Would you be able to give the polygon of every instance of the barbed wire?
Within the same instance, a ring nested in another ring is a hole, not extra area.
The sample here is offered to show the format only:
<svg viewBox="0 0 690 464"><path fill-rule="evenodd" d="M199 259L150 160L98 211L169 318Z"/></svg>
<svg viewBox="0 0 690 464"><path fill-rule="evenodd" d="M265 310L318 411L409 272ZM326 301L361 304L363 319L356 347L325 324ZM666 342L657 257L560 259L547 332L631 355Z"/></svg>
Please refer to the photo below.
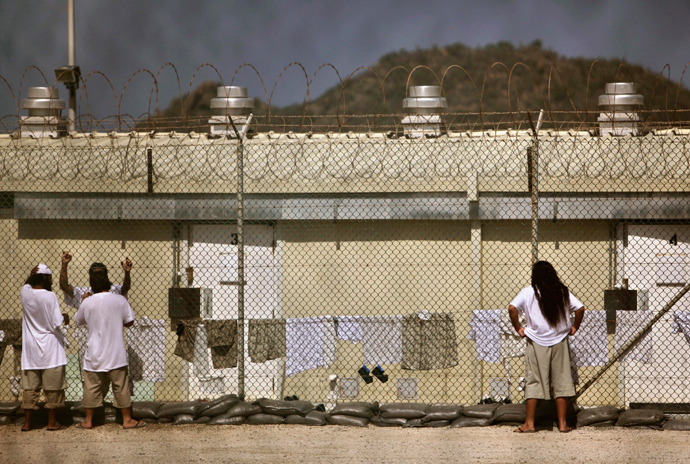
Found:
<svg viewBox="0 0 690 464"><path fill-rule="evenodd" d="M155 73L147 69L138 69L127 79L119 96L111 80L103 72L96 70L85 76L79 76L78 113L75 127L78 132L87 133L97 130L128 131L138 129L208 132L208 116L195 116L190 114L190 99L199 74L206 68L212 69L220 85L235 85L238 74L245 68L252 69L260 83L265 100L256 100L264 106L264 113L257 112L256 116L264 116L263 127L278 131L301 131L345 132L352 130L387 131L396 129L396 124L386 120L392 116L387 108L387 92L405 92L410 85L417 85L425 79L416 75L422 71L432 77L431 82L425 80L424 85L439 85L442 97L458 88L451 78L457 71L467 78L474 93L474 103L469 103L479 111L452 111L458 114L474 115L476 119L469 123L455 119L446 121L448 130L461 130L479 126L480 131L502 126L514 128L523 123L525 111L538 112L541 108L547 112L544 127L593 128L596 122L592 116L598 113L589 107L591 96L604 92L600 82L636 81L635 73L625 64L619 65L613 75L608 75L601 62L595 59L589 68L583 103L578 105L557 65L552 63L546 75L545 94L532 101L539 101L539 108L524 108L524 88L540 89L540 75L524 62L517 62L510 67L500 62L493 63L482 77L480 87L465 67L458 64L448 65L440 74L424 64L409 69L403 66L396 66L384 73L368 66L360 67L344 78L335 66L325 62L310 77L305 67L298 62L291 63L282 70L269 92L261 73L251 63L244 63L237 68L229 81L224 79L220 71L210 63L205 63L196 68L190 80L187 93L183 96L179 73L173 63L167 62ZM649 117L641 118L642 130L648 131L664 123L686 125L689 119L678 102L684 90L683 83L686 66L678 83L672 83L669 78L670 69L667 64L655 79L652 94L647 96L641 112ZM291 68L299 68L305 80L305 90L302 102L295 114L281 114L282 109L273 104L277 87ZM377 94L365 126L348 126L347 121L362 115L348 112L348 91L368 74L373 75L377 88L367 89ZM38 72L42 86L56 88L57 78L52 81L36 66L30 66L23 73L17 90L4 77L0 75L14 102L15 114L6 113L0 117L0 132L11 133L19 129L21 118L20 100L29 72ZM315 80L326 68L334 71L339 83L328 92L337 92L338 96L332 111L327 114L313 114L314 103L311 92ZM122 112L123 102L131 87L140 74L150 76L152 83L146 111L137 116ZM159 92L161 73L169 67L173 69L176 81L181 114L171 117L162 117ZM112 91L114 106L112 114L98 118L91 113L93 93L89 95L89 87L96 76L104 79ZM503 74L505 85L496 84L495 88L502 89L504 112L487 111L487 104L498 105L495 94L487 96L490 80L494 81ZM392 86L400 84L397 79L401 72L405 77L403 90ZM553 94L556 89L565 96L557 99ZM661 95L664 99L660 109L656 99ZM322 124L315 126L312 121L321 117ZM572 109L563 113L562 107ZM522 93L518 84L524 84Z"/></svg>

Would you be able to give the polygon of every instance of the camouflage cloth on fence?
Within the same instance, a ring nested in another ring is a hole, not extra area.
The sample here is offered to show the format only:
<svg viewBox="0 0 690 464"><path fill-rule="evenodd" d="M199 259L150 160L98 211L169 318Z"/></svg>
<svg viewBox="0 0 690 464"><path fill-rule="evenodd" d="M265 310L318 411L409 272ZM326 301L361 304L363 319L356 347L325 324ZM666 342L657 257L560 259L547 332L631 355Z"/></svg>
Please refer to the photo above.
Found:
<svg viewBox="0 0 690 464"><path fill-rule="evenodd" d="M194 347L196 339L197 326L203 321L197 317L192 319L173 319L172 322L178 335L178 338L175 349L173 354L189 362L194 362Z"/></svg>
<svg viewBox="0 0 690 464"><path fill-rule="evenodd" d="M283 319L250 319L249 324L248 349L250 358L253 363L261 363L286 356L286 321Z"/></svg>
<svg viewBox="0 0 690 464"><path fill-rule="evenodd" d="M237 320L205 320L204 324L206 328L208 347L211 348L212 360L214 369L229 368L233 368L237 367Z"/></svg>
<svg viewBox="0 0 690 464"><path fill-rule="evenodd" d="M437 314L429 313L426 319L421 318L419 314L411 314L403 317L402 328L403 343L402 348L403 353L401 367L410 370L423 370L449 368L458 365L457 342L454 319L451 314L443 313Z"/></svg>

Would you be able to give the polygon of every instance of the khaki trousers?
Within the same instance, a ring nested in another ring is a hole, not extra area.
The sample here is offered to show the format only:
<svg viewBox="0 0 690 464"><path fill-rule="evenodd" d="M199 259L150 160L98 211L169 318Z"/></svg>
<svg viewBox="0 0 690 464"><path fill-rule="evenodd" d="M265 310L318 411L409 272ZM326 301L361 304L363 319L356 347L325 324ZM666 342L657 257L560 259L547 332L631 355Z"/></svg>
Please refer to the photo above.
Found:
<svg viewBox="0 0 690 464"><path fill-rule="evenodd" d="M113 404L117 408L123 409L131 406L131 397L129 391L130 380L127 366L105 372L96 372L84 370L84 388L82 404L86 408L97 408L103 406L103 400L109 389L112 382L114 400Z"/></svg>
<svg viewBox="0 0 690 464"><path fill-rule="evenodd" d="M57 409L65 406L65 390L67 387L65 371L65 365L48 369L36 370L22 370L21 375L23 394L22 408L35 410L38 409L38 404L42 388L46 401L45 409Z"/></svg>

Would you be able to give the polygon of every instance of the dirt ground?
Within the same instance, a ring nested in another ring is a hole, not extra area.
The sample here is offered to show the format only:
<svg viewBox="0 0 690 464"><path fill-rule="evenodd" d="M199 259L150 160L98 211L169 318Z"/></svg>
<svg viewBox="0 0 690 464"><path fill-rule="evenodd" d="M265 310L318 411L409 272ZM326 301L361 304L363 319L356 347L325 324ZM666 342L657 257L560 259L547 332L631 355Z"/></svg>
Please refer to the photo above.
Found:
<svg viewBox="0 0 690 464"><path fill-rule="evenodd" d="M0 463L28 463L134 462L193 463L223 462L300 463L363 462L420 463L449 462L489 463L646 463L687 463L687 446L690 436L689 432L666 432L651 430L612 428L585 428L561 435L556 431L543 431L529 435L512 433L513 427L498 426L460 429L380 428L371 426L367 428L330 426L316 427L281 425L251 426L162 425L152 424L137 430L124 430L115 424L98 427L90 431L71 427L61 432L50 432L42 428L23 434L17 426L0 426Z"/></svg>

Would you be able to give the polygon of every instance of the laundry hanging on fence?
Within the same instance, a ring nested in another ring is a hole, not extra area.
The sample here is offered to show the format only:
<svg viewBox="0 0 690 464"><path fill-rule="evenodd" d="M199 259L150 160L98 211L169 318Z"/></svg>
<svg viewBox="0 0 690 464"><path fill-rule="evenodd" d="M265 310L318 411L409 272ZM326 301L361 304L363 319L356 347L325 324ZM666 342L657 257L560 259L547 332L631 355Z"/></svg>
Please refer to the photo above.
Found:
<svg viewBox="0 0 690 464"><path fill-rule="evenodd" d="M513 328L508 309L490 309L488 310L474 310L470 324L470 329L467 338L475 342L475 351L477 359L491 363L498 363L508 358L525 356L526 341ZM520 315L521 324L525 324L525 315Z"/></svg>
<svg viewBox="0 0 690 464"><path fill-rule="evenodd" d="M447 313L429 313L426 318L421 318L419 314L412 314L404 316L402 322L402 355L401 368L411 370L421 370L440 369L452 367L458 365L457 340L454 317Z"/></svg>
<svg viewBox="0 0 690 464"><path fill-rule="evenodd" d="M571 365L574 367L597 366L602 366L609 362L606 322L606 311L586 311L584 318L578 330L574 335L569 337L569 342Z"/></svg>
<svg viewBox="0 0 690 464"><path fill-rule="evenodd" d="M84 382L84 377L83 370L84 360L86 349L86 345L88 338L88 329L86 325L75 327L73 331L73 337L77 344L78 361L81 381Z"/></svg>
<svg viewBox="0 0 690 464"><path fill-rule="evenodd" d="M202 320L198 318L191 318L189 319L176 319L174 329L178 337L175 349L173 354L189 362L194 362L194 349L196 341L197 331L198 325L202 323Z"/></svg>
<svg viewBox="0 0 690 464"><path fill-rule="evenodd" d="M204 324L206 328L207 343L211 351L211 356L214 369L231 368L237 367L237 360L238 346L237 335L238 333L237 320L217 320L205 320Z"/></svg>
<svg viewBox="0 0 690 464"><path fill-rule="evenodd" d="M336 318L337 322L337 335L340 339L354 343L362 341L363 334L361 322L364 318L364 316L340 316Z"/></svg>
<svg viewBox="0 0 690 464"><path fill-rule="evenodd" d="M127 329L125 336L127 343L127 356L129 368L129 376L132 381L144 381L161 382L165 380L165 365L164 361L165 349L165 331L166 321L162 319L151 319L144 317L135 320L133 325Z"/></svg>
<svg viewBox="0 0 690 464"><path fill-rule="evenodd" d="M654 315L651 311L616 311L616 334L614 342L614 352L617 353L630 341L639 334L646 325L650 322ZM632 360L650 364L654 362L653 349L653 339L651 331L641 339L633 350L619 360L623 362Z"/></svg>
<svg viewBox="0 0 690 464"><path fill-rule="evenodd" d="M323 337L325 325L324 322L326 318L322 317L313 317L309 318L295 318L286 320L286 358L285 375L288 377L293 376L300 372L313 369L324 366L324 341Z"/></svg>
<svg viewBox="0 0 690 464"><path fill-rule="evenodd" d="M248 323L248 351L251 362L256 363L261 363L286 356L286 323L285 319L250 319Z"/></svg>
<svg viewBox="0 0 690 464"><path fill-rule="evenodd" d="M334 363L337 357L336 321L330 316L325 316L323 322L324 324L322 336L323 342L323 361L324 365L328 366Z"/></svg>
<svg viewBox="0 0 690 464"><path fill-rule="evenodd" d="M396 364L401 362L403 357L402 338L402 330L403 315L391 315L389 316L371 316L363 317L360 322L362 333L363 355L363 364Z"/></svg>
<svg viewBox="0 0 690 464"><path fill-rule="evenodd" d="M467 338L475 342L476 358L482 361L492 363L496 363L501 360L500 351L500 338L499 327L501 320L501 310L493 309L495 310L473 310L473 314L470 323L470 329Z"/></svg>
<svg viewBox="0 0 690 464"><path fill-rule="evenodd" d="M683 333L685 337L687 343L690 344L690 312L678 311L674 313L674 321L672 327L672 333Z"/></svg>
<svg viewBox="0 0 690 464"><path fill-rule="evenodd" d="M22 319L0 319L0 328L5 334L3 341L0 344L0 365L4 357L5 350L7 346L13 346L15 353L15 362L17 357L17 353L21 353L22 347Z"/></svg>

